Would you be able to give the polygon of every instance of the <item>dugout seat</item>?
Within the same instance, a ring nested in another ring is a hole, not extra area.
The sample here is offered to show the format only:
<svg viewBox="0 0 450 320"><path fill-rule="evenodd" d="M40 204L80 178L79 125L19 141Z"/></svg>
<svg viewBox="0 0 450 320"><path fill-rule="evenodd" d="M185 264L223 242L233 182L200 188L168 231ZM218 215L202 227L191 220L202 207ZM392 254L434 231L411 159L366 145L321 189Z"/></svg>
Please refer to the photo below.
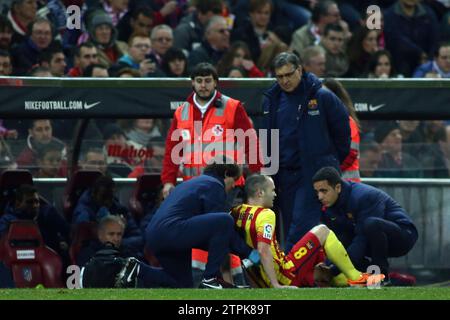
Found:
<svg viewBox="0 0 450 320"><path fill-rule="evenodd" d="M74 174L69 180L64 191L63 198L63 206L64 214L68 222L72 221L72 215L78 200L83 192L93 184L97 178L103 175L100 171L96 170L77 170Z"/></svg>
<svg viewBox="0 0 450 320"><path fill-rule="evenodd" d="M159 175L149 174L144 174L138 177L131 195L129 202L129 207L130 211L136 222L140 222L146 212L146 208L151 208L158 204L158 198L160 193L162 189L162 184Z"/></svg>
<svg viewBox="0 0 450 320"><path fill-rule="evenodd" d="M16 170L7 170L3 172L0 176L0 215L3 214L5 208L8 203L14 203L15 199L16 191L20 185L25 184L33 185L33 178L31 173L27 170L18 169Z"/></svg>
<svg viewBox="0 0 450 320"><path fill-rule="evenodd" d="M72 234L71 238L72 240L69 252L71 263L76 266L77 258L79 253L83 247L89 245L90 241L97 239L97 223L93 222L82 222L82 223L75 225L72 230Z"/></svg>
<svg viewBox="0 0 450 320"><path fill-rule="evenodd" d="M36 223L29 220L18 220L11 223L8 232L0 241L0 251L2 256L0 258L11 271L16 288L33 288L40 284L47 288L63 288L62 275L62 262L60 256L54 251L46 246Z"/></svg>

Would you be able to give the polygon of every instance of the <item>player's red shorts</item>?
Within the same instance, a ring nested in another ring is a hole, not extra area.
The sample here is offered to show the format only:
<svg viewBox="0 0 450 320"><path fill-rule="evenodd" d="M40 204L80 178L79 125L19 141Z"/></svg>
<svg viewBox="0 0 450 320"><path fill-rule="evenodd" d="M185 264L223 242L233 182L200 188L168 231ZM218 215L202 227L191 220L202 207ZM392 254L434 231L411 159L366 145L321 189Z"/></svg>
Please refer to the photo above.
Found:
<svg viewBox="0 0 450 320"><path fill-rule="evenodd" d="M315 265L325 260L325 254L321 245L317 237L313 233L309 232L297 242L286 257L286 261L292 261L294 268L288 270L296 276L292 281L291 285L302 287L314 287L314 269Z"/></svg>

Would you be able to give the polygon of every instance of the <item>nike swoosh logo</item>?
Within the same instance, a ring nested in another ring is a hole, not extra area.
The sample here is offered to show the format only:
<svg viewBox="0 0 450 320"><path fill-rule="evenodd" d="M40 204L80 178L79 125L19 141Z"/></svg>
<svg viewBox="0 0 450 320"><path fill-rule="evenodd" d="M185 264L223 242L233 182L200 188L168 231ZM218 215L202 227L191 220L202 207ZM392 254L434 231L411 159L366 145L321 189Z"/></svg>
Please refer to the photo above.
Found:
<svg viewBox="0 0 450 320"><path fill-rule="evenodd" d="M377 110L385 106L385 104L379 104L381 105L377 105L375 106L369 105L369 110L372 112Z"/></svg>
<svg viewBox="0 0 450 320"><path fill-rule="evenodd" d="M222 285L218 284L219 285L213 285L205 283L203 283L203 285L213 289L223 289Z"/></svg>
<svg viewBox="0 0 450 320"><path fill-rule="evenodd" d="M94 107L95 106L101 103L100 101L90 104L87 104L85 101L84 105L84 109L87 110Z"/></svg>
<svg viewBox="0 0 450 320"><path fill-rule="evenodd" d="M132 276L134 272L134 271L136 268L138 264L135 264L133 268L129 274L129 276L127 278L127 282L131 282L132 280Z"/></svg>
<svg viewBox="0 0 450 320"><path fill-rule="evenodd" d="M269 111L263 111L263 114L269 114Z"/></svg>

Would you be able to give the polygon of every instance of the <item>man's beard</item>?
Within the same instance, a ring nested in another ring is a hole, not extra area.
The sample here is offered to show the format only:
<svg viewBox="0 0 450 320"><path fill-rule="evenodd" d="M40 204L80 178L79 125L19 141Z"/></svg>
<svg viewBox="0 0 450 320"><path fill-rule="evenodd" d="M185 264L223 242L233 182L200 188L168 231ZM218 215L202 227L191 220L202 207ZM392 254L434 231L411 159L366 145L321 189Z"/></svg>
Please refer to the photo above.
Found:
<svg viewBox="0 0 450 320"><path fill-rule="evenodd" d="M194 88L193 89L197 96L197 99L205 102L209 101L214 95L215 94L215 90L212 91L208 96L204 96L200 95L198 91Z"/></svg>

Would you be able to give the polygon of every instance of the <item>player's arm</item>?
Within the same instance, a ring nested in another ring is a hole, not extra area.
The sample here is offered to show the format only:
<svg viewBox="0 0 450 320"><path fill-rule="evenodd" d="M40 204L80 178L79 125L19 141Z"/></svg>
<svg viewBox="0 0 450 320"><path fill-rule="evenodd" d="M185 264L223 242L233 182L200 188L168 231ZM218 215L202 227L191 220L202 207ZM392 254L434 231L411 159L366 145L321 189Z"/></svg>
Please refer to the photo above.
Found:
<svg viewBox="0 0 450 320"><path fill-rule="evenodd" d="M274 264L274 258L271 249L271 245L267 243L263 242L258 242L257 247L258 252L260 256L261 262L266 273L271 283L274 288L278 288L282 287L279 283L277 279Z"/></svg>

